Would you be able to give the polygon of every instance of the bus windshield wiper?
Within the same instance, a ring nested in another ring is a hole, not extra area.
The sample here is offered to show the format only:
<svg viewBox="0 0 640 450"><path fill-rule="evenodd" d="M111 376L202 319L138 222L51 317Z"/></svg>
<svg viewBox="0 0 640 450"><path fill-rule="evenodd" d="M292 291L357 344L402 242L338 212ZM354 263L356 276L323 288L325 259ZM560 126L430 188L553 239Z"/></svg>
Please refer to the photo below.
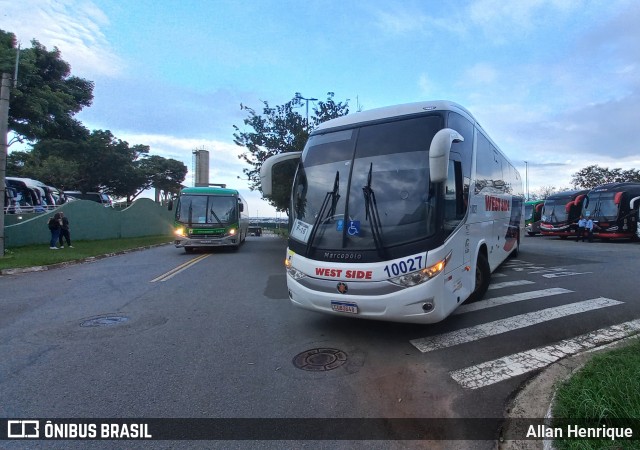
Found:
<svg viewBox="0 0 640 450"><path fill-rule="evenodd" d="M210 213L216 220L220 225L223 225L222 221L219 218L216 214L213 209L210 209Z"/></svg>
<svg viewBox="0 0 640 450"><path fill-rule="evenodd" d="M371 186L372 178L372 163L370 163L370 167L367 178L367 185L363 187L363 191L365 202L365 220L369 220L370 222L372 236L377 249L380 256L384 257L384 246L382 240L380 220L374 191Z"/></svg>
<svg viewBox="0 0 640 450"><path fill-rule="evenodd" d="M192 217L193 213L192 204L192 199L189 203L188 213L189 211L188 222L189 227L190 229L193 225L192 224Z"/></svg>
<svg viewBox="0 0 640 450"><path fill-rule="evenodd" d="M319 225L325 222L325 220L329 219L335 215L336 206L340 197L339 193L339 171L336 171L336 177L335 175L333 190L326 193L324 200L313 224L312 230L306 245L306 255L308 255L317 232ZM324 216L328 206L331 201L331 206L328 211L328 214L326 218Z"/></svg>

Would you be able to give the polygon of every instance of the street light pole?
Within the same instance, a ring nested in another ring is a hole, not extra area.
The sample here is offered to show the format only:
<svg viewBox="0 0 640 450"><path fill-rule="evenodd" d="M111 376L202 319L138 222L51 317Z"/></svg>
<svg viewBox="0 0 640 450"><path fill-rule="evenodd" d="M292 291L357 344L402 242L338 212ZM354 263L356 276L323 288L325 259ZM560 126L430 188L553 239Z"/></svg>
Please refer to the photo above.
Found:
<svg viewBox="0 0 640 450"><path fill-rule="evenodd" d="M529 192L528 173L528 163L529 162L525 161L525 177L526 195L526 200L528 201L530 200L529 196Z"/></svg>
<svg viewBox="0 0 640 450"><path fill-rule="evenodd" d="M318 99L316 98L305 98L299 93L297 93L297 98L306 102L306 119L307 129L309 124L308 119L308 105L309 101L318 101Z"/></svg>
<svg viewBox="0 0 640 450"><path fill-rule="evenodd" d="M11 78L9 73L3 73L2 76L0 90L0 258L4 257L5 251L4 216L5 206L5 184L7 152L8 147L7 142L8 122Z"/></svg>

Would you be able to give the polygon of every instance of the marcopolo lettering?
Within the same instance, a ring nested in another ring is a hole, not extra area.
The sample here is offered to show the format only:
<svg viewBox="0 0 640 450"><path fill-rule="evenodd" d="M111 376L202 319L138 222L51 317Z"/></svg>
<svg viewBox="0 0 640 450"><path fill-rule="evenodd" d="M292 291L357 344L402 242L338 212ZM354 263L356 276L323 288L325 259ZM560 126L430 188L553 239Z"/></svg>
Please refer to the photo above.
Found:
<svg viewBox="0 0 640 450"><path fill-rule="evenodd" d="M343 253L325 252L324 254L324 258L329 259L333 259L354 260L358 260L362 259L362 254L354 253Z"/></svg>

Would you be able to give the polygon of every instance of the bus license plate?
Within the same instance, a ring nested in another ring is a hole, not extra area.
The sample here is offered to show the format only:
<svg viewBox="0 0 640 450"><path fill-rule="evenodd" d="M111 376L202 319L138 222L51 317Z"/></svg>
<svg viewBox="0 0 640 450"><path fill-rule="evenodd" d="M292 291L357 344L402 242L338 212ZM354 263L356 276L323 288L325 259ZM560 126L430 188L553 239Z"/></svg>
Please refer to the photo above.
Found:
<svg viewBox="0 0 640 450"><path fill-rule="evenodd" d="M331 301L331 306L333 311L347 313L358 314L358 307L356 303L351 302Z"/></svg>

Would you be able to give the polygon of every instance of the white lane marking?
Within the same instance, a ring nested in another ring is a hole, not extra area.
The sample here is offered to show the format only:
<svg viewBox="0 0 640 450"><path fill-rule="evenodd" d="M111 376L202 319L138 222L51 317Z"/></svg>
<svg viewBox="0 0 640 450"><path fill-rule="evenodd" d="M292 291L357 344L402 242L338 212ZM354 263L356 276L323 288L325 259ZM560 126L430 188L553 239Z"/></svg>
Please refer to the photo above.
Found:
<svg viewBox="0 0 640 450"><path fill-rule="evenodd" d="M507 275L503 273L493 273L491 276L491 278L506 277Z"/></svg>
<svg viewBox="0 0 640 450"><path fill-rule="evenodd" d="M546 278L556 278L566 276L570 276L586 274L590 274L593 272L586 272L582 273L578 272L572 272L566 271L568 272L561 272L546 274L541 275Z"/></svg>
<svg viewBox="0 0 640 450"><path fill-rule="evenodd" d="M465 388L476 389L490 385L546 366L564 357L617 341L626 337L631 333L640 331L640 319L635 320L600 329L574 338L564 340L552 345L537 348L450 372L452 378Z"/></svg>
<svg viewBox="0 0 640 450"><path fill-rule="evenodd" d="M519 286L531 284L532 284L536 283L531 281L525 280L517 280L515 281L504 282L498 283L494 283L490 284L488 289L491 290L499 289L507 287Z"/></svg>
<svg viewBox="0 0 640 450"><path fill-rule="evenodd" d="M597 298L523 314L450 332L410 341L417 349L424 353L465 343L523 328L555 319L588 311L621 304L624 302L604 298Z"/></svg>
<svg viewBox="0 0 640 450"><path fill-rule="evenodd" d="M516 294L492 298L468 304L464 304L456 309L453 313L453 315L465 313L516 302L538 298L574 292L574 291L561 288L551 288L549 289L530 291Z"/></svg>

